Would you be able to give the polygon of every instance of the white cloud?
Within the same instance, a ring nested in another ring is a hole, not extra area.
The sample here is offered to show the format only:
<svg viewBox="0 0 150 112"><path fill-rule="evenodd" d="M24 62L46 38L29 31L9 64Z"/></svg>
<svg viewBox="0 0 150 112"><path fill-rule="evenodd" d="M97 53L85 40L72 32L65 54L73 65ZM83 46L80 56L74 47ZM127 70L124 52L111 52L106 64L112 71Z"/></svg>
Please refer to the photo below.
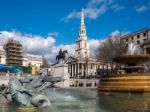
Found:
<svg viewBox="0 0 150 112"><path fill-rule="evenodd" d="M23 46L23 50L25 53L37 55L43 55L49 52L50 48L54 45L55 41L54 37L50 36L47 37L37 36L26 34L22 34L18 32L12 31L13 32L9 31L0 31L0 45L4 45L7 41L8 39L12 38L21 42Z"/></svg>
<svg viewBox="0 0 150 112"><path fill-rule="evenodd" d="M101 40L95 39L91 39L90 42L90 53L91 57L95 58L97 53L96 54L98 47L99 49L100 41Z"/></svg>
<svg viewBox="0 0 150 112"><path fill-rule="evenodd" d="M25 53L33 55L38 55L42 56L43 55L48 59L50 63L55 63L56 61L55 56L56 58L56 54L57 56L60 49L61 47L64 50L68 50L68 54L66 55L67 57L76 55L75 54L75 43L69 44L67 44L55 45L56 39L55 39L53 34L57 35L59 33L51 33L46 37L32 35L19 33L20 32L10 31L0 31L0 45L2 45L7 42L8 39L11 38L12 38L19 41L23 44L23 49ZM102 41L106 40L105 39L101 40L97 39L90 39L89 41L90 47L90 51L91 57L95 57L96 55L97 50ZM118 30L113 31L115 32L110 33L110 35L114 36L120 33L120 31ZM52 34L53 36L50 35Z"/></svg>
<svg viewBox="0 0 150 112"><path fill-rule="evenodd" d="M48 37L36 36L35 35L23 34L20 33L15 31L0 31L0 45L4 45L7 41L8 39L12 38L21 42L23 46L23 49L24 53L34 55L40 55L40 56L44 55L51 63L55 63L56 62L55 58L58 53L61 47L64 50L68 50L68 52L67 57L72 55L72 57L75 53L75 46L74 42L73 44L68 44L62 45L64 44L59 45L55 45L56 39L54 38L58 33L54 32L56 33L49 33ZM96 47L96 43L95 45L96 42L93 40L91 40L90 43L92 50L92 51L94 51L93 49L97 48Z"/></svg>
<svg viewBox="0 0 150 112"><path fill-rule="evenodd" d="M114 30L116 31L111 32L110 36L114 37L119 34L120 34L120 31L118 30Z"/></svg>
<svg viewBox="0 0 150 112"><path fill-rule="evenodd" d="M135 8L136 12L144 12L150 9L150 6L148 6L142 5L142 6Z"/></svg>
<svg viewBox="0 0 150 112"><path fill-rule="evenodd" d="M54 37L58 36L58 32L52 32L48 34L48 36L53 37Z"/></svg>
<svg viewBox="0 0 150 112"><path fill-rule="evenodd" d="M66 54L66 57L73 56L75 51L75 44L67 44L65 45L59 45L55 46L57 45L51 47L51 49L47 56L45 56L49 58L48 59L52 62L50 63L55 63L56 61L56 56L57 56L60 49L61 48L63 50L67 50L68 52L68 54Z"/></svg>
<svg viewBox="0 0 150 112"><path fill-rule="evenodd" d="M48 59L50 63L54 63L56 62L55 58L58 53L61 47L64 50L68 50L68 54L66 55L67 57L76 55L75 54L75 43L69 44L68 44L62 45L64 44L59 45L55 45L55 41L56 41L54 37L50 36L52 33L50 33L48 37L36 36L34 35L24 34L14 31L0 31L0 45L4 45L7 41L8 39L12 38L21 42L23 46L24 53L27 54L34 55L38 55L42 56L43 55ZM96 50L97 49L99 44L99 40L91 39L90 42L90 46L91 56L94 57ZM55 34L57 34L57 33L53 33Z"/></svg>
<svg viewBox="0 0 150 112"><path fill-rule="evenodd" d="M107 11L108 7L112 2L112 0L90 0L86 5L84 9L84 13L85 17L92 19L96 19L97 18L101 15L105 13ZM80 12L82 11L74 11L76 10L73 11L66 16L66 17L62 20L67 21L74 18L80 18Z"/></svg>
<svg viewBox="0 0 150 112"><path fill-rule="evenodd" d="M115 11L123 10L125 7L118 4L114 4L113 6L112 4L112 9L117 10Z"/></svg>
<svg viewBox="0 0 150 112"><path fill-rule="evenodd" d="M116 3L115 4L113 0L91 0L85 5L84 10L84 14L86 18L92 19L96 19L100 16L107 12L110 8L114 10L121 10L125 8L125 7L120 5ZM62 19L67 22L68 21L71 19L78 18L80 18L80 12L82 11L77 11L75 10L70 13L64 18Z"/></svg>
<svg viewBox="0 0 150 112"><path fill-rule="evenodd" d="M5 41L5 42L10 38L12 38L19 41L23 44L24 52L28 53L39 54L44 54L44 52L46 52L50 46L51 47L55 42L55 39L54 38L50 36L46 37L47 38L40 36L26 35L20 34L22 33L15 32L1 31L0 40ZM3 44L2 42L1 44Z"/></svg>

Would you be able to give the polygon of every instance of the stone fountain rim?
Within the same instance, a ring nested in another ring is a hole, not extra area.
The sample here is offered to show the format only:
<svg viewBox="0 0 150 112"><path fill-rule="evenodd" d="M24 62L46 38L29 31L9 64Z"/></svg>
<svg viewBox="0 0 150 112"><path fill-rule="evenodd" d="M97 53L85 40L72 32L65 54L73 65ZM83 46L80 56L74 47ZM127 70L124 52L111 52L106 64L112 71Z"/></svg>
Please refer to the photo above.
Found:
<svg viewBox="0 0 150 112"><path fill-rule="evenodd" d="M112 59L116 62L119 63L130 63L131 60L131 64L133 61L136 63L143 61L145 61L150 60L150 54L146 54L132 55L127 55L129 54L125 55L118 56ZM128 59L128 60L127 61L127 59Z"/></svg>

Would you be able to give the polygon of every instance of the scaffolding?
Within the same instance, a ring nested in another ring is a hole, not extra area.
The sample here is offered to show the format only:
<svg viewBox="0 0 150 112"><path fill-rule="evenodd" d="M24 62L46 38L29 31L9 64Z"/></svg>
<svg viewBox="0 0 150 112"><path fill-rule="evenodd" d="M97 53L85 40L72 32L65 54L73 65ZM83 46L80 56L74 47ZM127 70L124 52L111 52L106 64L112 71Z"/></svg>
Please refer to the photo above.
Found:
<svg viewBox="0 0 150 112"><path fill-rule="evenodd" d="M22 62L23 58L22 53L22 46L19 41L17 41L13 39L9 39L5 45L4 44L4 48L6 52L6 60L7 64L11 65L15 65L22 66Z"/></svg>

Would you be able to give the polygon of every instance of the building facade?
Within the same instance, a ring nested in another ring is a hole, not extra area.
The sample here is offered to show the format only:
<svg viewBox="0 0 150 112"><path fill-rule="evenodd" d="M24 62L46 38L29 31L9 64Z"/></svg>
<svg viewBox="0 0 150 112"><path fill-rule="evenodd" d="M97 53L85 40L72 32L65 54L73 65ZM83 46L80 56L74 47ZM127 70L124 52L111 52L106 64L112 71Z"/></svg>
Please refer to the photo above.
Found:
<svg viewBox="0 0 150 112"><path fill-rule="evenodd" d="M86 34L86 27L84 21L84 15L83 10L82 8L81 17L81 21L79 31L79 36L76 42L76 45L75 56L71 56L67 59L66 63L68 64L68 71L70 75L71 78L89 78L96 77L97 75L97 70L100 66L101 62L96 59L91 58L90 55L90 50L89 41Z"/></svg>
<svg viewBox="0 0 150 112"><path fill-rule="evenodd" d="M145 54L150 54L150 28L144 28L146 29L142 29L142 30L127 34L127 35L122 36L121 40L122 38L122 40L126 45L127 47L128 45L128 44L132 42L136 44L139 44L143 49Z"/></svg>
<svg viewBox="0 0 150 112"><path fill-rule="evenodd" d="M42 57L41 56L31 55L24 55L23 58L23 66L30 66L28 65L34 66L38 68L40 68L42 64Z"/></svg>
<svg viewBox="0 0 150 112"><path fill-rule="evenodd" d="M3 46L0 46L0 64L6 64L6 53L4 49L3 50Z"/></svg>
<svg viewBox="0 0 150 112"><path fill-rule="evenodd" d="M43 62L42 56L32 55L22 54L23 58L22 56L22 66L30 66L28 65L34 66L38 68L40 68L42 65L42 60ZM7 57L5 49L4 50L3 46L0 46L0 64L7 64L7 60L6 62L7 58Z"/></svg>
<svg viewBox="0 0 150 112"><path fill-rule="evenodd" d="M4 44L4 48L6 53L6 63L10 65L15 65L22 66L22 62L23 58L22 53L22 46L19 41L17 41L13 39L9 39L5 45Z"/></svg>

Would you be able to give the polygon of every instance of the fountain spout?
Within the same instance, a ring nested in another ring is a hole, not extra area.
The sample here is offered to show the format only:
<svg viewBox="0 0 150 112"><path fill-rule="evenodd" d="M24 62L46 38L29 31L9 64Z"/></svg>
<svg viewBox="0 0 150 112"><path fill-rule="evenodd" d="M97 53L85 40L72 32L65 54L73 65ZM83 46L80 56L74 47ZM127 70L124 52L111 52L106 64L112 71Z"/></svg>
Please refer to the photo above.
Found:
<svg viewBox="0 0 150 112"><path fill-rule="evenodd" d="M139 47L141 46L136 44L132 42L128 45L127 54L128 55L136 55L143 54L143 51L141 47Z"/></svg>

